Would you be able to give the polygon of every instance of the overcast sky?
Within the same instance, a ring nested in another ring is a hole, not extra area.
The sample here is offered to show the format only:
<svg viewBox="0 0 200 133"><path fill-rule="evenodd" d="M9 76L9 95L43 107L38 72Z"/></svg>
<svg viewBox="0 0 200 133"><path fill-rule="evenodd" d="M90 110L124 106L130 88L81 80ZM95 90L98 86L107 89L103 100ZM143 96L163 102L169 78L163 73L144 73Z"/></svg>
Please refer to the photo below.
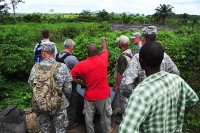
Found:
<svg viewBox="0 0 200 133"><path fill-rule="evenodd" d="M129 12L135 14L137 13L147 15L151 15L156 12L155 11L155 7L156 8L161 4L169 4L173 6L174 7L172 11L177 14L181 14L186 13L192 15L200 15L200 0L23 0L26 2L24 3L20 3L18 6L18 10L17 8L16 13L50 13L49 11L50 9L54 9L54 13L79 13L83 11L84 10L89 10L92 12L98 10L102 11L104 9L109 13L113 12L118 13ZM9 11L12 12L12 10Z"/></svg>

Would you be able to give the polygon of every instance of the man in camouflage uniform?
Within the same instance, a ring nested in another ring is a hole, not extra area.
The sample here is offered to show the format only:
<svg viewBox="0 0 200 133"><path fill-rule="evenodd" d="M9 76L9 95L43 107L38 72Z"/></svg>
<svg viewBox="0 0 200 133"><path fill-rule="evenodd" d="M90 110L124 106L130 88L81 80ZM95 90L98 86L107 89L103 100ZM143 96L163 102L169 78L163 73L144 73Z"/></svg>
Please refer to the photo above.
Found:
<svg viewBox="0 0 200 133"><path fill-rule="evenodd" d="M65 64L61 63L59 63L53 75L55 83L57 84L58 88L60 88L62 91L62 98L61 105L58 109L55 114L51 115L47 114L39 114L38 112L38 120L41 128L41 132L44 133L48 133L50 132L53 125L55 126L56 133L66 133L66 128L68 125L67 108L69 105L68 98L70 97L72 88L71 81L72 83L72 78L70 74L70 72L68 68ZM43 61L39 63L40 69L45 70L49 70L54 63L56 62L54 58L55 44L51 42L44 42L41 47L41 50L42 56L44 59ZM29 78L28 82L30 85L32 89L33 86L33 82L36 75L36 64L35 64L32 69Z"/></svg>
<svg viewBox="0 0 200 133"><path fill-rule="evenodd" d="M131 59L133 55L133 54L130 48L129 49L130 42L129 38L127 36L123 35L122 35L116 39L116 43L117 42L119 47L121 50L121 52L116 61L115 69L115 73L114 75L115 81L113 87L113 91L117 92L115 94L115 96L112 104L112 108L114 112L112 118L112 126L115 126L113 125L115 122L115 114L116 116L118 112L119 113L121 114L121 109L119 105L119 91L118 87L121 81L122 77L122 75L123 73L130 63ZM123 101L123 97L120 98L122 98L121 100Z"/></svg>
<svg viewBox="0 0 200 133"><path fill-rule="evenodd" d="M56 55L56 61L60 62L65 63L70 70L78 63L78 59L72 54L71 54L74 48L75 44L75 42L71 39L66 39L64 42L64 48L62 52L61 52ZM67 109L68 117L69 121L68 130L69 130L76 127L77 126L78 126L77 116L76 115L77 111L76 110L78 101L77 84L74 82L72 82L72 88L71 97L69 99L69 107Z"/></svg>
<svg viewBox="0 0 200 133"><path fill-rule="evenodd" d="M140 49L141 49L142 45L140 38L141 34L138 32L134 32L136 33L133 33L131 37L130 37L133 43L133 44L137 45L135 50L134 53L135 54L139 53Z"/></svg>
<svg viewBox="0 0 200 133"><path fill-rule="evenodd" d="M139 83L143 81L146 77L145 71L141 68L139 61L139 53L137 54L135 54L132 59L129 66L125 71L123 74L123 77L121 82L119 86L120 90L120 97L121 95L126 97L126 102L120 100L120 105L122 112L124 112L127 105L128 100L133 90ZM142 33L141 37L142 45L150 41L156 41L157 27L153 26L150 26L142 28ZM175 74L180 75L179 71L177 67L171 59L166 53L164 53L164 57L161 64L160 69L170 73L174 73Z"/></svg>

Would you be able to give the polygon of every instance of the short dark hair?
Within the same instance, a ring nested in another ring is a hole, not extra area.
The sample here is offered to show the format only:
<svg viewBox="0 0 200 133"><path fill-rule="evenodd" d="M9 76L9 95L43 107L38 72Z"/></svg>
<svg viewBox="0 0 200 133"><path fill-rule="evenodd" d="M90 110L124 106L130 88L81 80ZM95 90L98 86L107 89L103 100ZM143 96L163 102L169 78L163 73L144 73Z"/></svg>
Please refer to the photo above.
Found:
<svg viewBox="0 0 200 133"><path fill-rule="evenodd" d="M145 46L144 44L141 49L139 54L139 58L141 58L145 63L148 67L153 68L160 66L161 63L163 59L164 55L164 50L162 46L157 42L147 42L146 44L145 42Z"/></svg>
<svg viewBox="0 0 200 133"><path fill-rule="evenodd" d="M42 38L49 38L50 34L49 30L45 29L46 30L42 30Z"/></svg>
<svg viewBox="0 0 200 133"><path fill-rule="evenodd" d="M152 41L156 41L156 34L143 34L142 36L145 38L146 42Z"/></svg>
<svg viewBox="0 0 200 133"><path fill-rule="evenodd" d="M98 55L98 49L97 45L93 44L90 44L87 49L88 53L88 56L93 56Z"/></svg>

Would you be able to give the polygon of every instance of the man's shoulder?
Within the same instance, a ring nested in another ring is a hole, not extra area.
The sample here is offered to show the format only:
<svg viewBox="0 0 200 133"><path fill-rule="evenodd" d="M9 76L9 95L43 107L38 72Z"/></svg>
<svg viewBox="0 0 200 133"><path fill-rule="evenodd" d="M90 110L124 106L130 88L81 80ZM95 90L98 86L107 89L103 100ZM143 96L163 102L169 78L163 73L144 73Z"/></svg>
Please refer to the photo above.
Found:
<svg viewBox="0 0 200 133"><path fill-rule="evenodd" d="M58 62L57 68L60 72L60 70L67 71L68 69L68 68L64 63Z"/></svg>

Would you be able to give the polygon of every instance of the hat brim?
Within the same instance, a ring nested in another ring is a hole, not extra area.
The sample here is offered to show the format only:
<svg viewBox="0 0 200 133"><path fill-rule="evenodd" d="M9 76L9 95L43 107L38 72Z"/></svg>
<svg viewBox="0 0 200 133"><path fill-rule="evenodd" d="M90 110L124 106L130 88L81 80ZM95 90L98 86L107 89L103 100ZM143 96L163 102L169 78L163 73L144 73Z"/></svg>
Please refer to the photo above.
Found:
<svg viewBox="0 0 200 133"><path fill-rule="evenodd" d="M135 39L137 37L130 37L131 39Z"/></svg>

